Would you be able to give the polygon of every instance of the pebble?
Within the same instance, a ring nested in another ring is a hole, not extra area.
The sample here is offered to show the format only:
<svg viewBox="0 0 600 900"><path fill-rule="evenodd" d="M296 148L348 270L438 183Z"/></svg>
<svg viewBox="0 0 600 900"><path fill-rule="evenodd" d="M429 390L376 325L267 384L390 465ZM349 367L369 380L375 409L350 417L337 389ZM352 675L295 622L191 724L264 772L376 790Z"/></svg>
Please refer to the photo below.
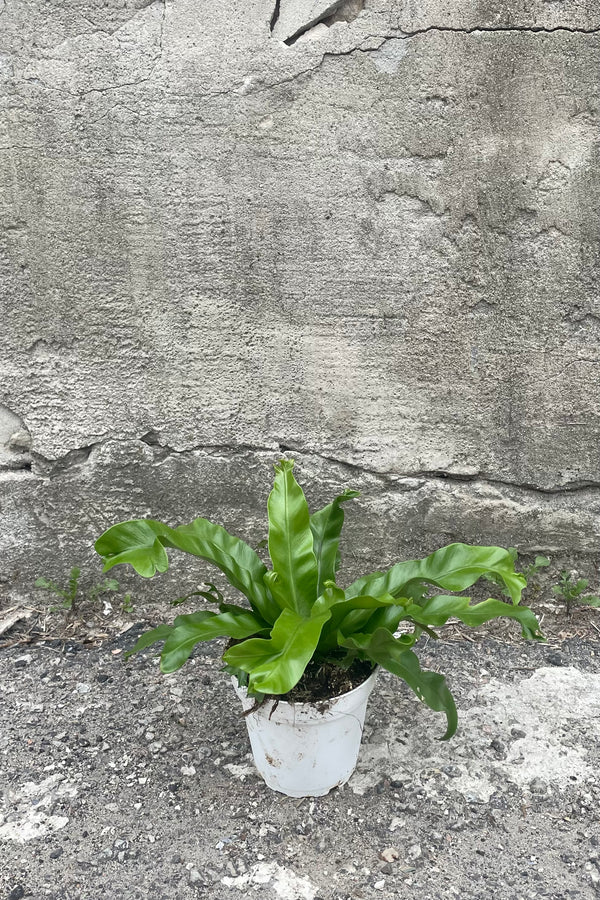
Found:
<svg viewBox="0 0 600 900"><path fill-rule="evenodd" d="M13 665L18 668L23 668L30 664L32 660L31 654L25 654L16 658L14 661Z"/></svg>
<svg viewBox="0 0 600 900"><path fill-rule="evenodd" d="M192 868L189 872L189 880L191 884L195 884L203 880L201 874L197 868Z"/></svg>
<svg viewBox="0 0 600 900"><path fill-rule="evenodd" d="M546 659L549 664L557 667L566 665L564 658L560 653L556 652L552 652L547 655Z"/></svg>
<svg viewBox="0 0 600 900"><path fill-rule="evenodd" d="M398 850L394 847L390 846L382 850L379 855L381 859L388 863L392 862L399 858L399 854Z"/></svg>
<svg viewBox="0 0 600 900"><path fill-rule="evenodd" d="M413 861L419 859L422 855L422 850L420 844L413 844L408 850L408 855L409 859Z"/></svg>
<svg viewBox="0 0 600 900"><path fill-rule="evenodd" d="M537 777L529 783L529 789L531 793L542 795L547 793L547 785L541 778Z"/></svg>
<svg viewBox="0 0 600 900"><path fill-rule="evenodd" d="M24 429L22 429L14 432L10 437L8 441L8 445L11 450L24 452L32 448L32 438L30 433Z"/></svg>
<svg viewBox="0 0 600 900"><path fill-rule="evenodd" d="M8 896L8 900L21 900L25 895L25 888L21 885L16 885L11 891Z"/></svg>
<svg viewBox="0 0 600 900"><path fill-rule="evenodd" d="M50 859L56 859L60 857L63 853L64 852L62 847L59 847L51 852L49 855Z"/></svg>

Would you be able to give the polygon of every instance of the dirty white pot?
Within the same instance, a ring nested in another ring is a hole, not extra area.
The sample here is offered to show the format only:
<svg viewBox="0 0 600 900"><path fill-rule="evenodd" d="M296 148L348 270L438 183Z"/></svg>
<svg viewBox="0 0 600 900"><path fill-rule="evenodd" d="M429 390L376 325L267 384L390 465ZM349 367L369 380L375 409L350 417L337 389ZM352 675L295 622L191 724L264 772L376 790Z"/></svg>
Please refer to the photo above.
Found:
<svg viewBox="0 0 600 900"><path fill-rule="evenodd" d="M246 723L256 767L268 786L291 797L320 796L327 794L331 789L347 782L355 768L359 752L368 699L374 686L377 675L376 669L367 680L351 691L331 699L313 704L268 700L254 711L246 715ZM236 677L231 680L246 712L255 706L255 699L247 696L246 689L238 686Z"/></svg>

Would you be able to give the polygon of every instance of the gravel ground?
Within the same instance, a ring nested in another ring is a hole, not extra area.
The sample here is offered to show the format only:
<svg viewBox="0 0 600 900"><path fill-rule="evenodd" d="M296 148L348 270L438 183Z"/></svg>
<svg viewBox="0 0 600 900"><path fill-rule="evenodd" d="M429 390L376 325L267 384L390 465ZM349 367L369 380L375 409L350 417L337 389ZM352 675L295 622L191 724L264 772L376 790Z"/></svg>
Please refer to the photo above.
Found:
<svg viewBox="0 0 600 900"><path fill-rule="evenodd" d="M382 672L371 699L358 768L349 784L320 799L293 800L266 789L253 767L243 719L227 678L220 671L219 645L215 643L172 676L160 676L154 653L140 654L125 663L123 653L140 631L137 627L95 649L60 642L5 648L0 655L0 776L4 800L0 812L0 898L53 898L57 900L109 898L259 898L302 900L390 897L519 900L527 898L596 898L600 896L600 673L600 641L576 637L546 646L496 641L425 643L421 660L446 673L459 705L460 725L456 738L442 744L443 718L425 709L399 681Z"/></svg>

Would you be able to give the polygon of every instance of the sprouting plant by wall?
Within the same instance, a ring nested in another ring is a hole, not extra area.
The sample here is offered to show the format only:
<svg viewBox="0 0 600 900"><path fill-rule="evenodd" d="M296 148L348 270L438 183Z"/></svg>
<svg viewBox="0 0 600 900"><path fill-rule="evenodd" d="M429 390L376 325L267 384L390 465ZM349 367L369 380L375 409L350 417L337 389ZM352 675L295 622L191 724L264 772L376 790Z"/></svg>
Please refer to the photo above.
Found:
<svg viewBox="0 0 600 900"><path fill-rule="evenodd" d="M60 607L51 607L51 612L61 608L65 610L70 610L75 609L78 592L79 581L81 573L81 569L75 566L71 569L66 589L62 588L55 582L44 577L39 577L35 582L35 587L48 591L61 599Z"/></svg>
<svg viewBox="0 0 600 900"><path fill-rule="evenodd" d="M571 615L572 609L575 605L595 607L600 607L600 597L590 594L585 593L589 583L588 579L582 578L578 579L575 573L564 570L561 571L559 583L553 587L553 594L565 604L567 615Z"/></svg>
<svg viewBox="0 0 600 900"><path fill-rule="evenodd" d="M61 600L60 605L50 607L51 612L62 610L69 612L75 611L84 600L94 605L103 595L119 592L119 582L114 578L107 578L85 590L80 586L81 570L78 566L73 566L70 571L66 587L62 587L54 581L40 576L35 582L35 587L49 592ZM128 593L122 597L122 608L124 612L133 612L132 595Z"/></svg>

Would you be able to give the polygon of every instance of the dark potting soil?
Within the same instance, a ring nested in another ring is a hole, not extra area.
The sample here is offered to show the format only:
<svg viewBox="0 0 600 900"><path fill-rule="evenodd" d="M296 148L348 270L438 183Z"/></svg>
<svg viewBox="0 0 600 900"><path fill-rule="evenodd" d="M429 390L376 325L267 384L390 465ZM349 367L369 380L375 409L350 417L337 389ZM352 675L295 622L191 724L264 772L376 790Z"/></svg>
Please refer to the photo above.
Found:
<svg viewBox="0 0 600 900"><path fill-rule="evenodd" d="M309 662L301 679L287 694L273 696L276 700L289 702L320 703L348 692L362 684L371 674L374 668L372 662L355 659L349 667L343 668L330 662L318 661ZM240 640L231 638L226 645L226 649L240 642Z"/></svg>
<svg viewBox="0 0 600 900"><path fill-rule="evenodd" d="M289 692L280 698L288 702L319 702L333 698L350 691L364 682L372 673L373 667L370 662L356 659L349 668L341 668L331 663L315 662L309 663L304 674L296 686Z"/></svg>

